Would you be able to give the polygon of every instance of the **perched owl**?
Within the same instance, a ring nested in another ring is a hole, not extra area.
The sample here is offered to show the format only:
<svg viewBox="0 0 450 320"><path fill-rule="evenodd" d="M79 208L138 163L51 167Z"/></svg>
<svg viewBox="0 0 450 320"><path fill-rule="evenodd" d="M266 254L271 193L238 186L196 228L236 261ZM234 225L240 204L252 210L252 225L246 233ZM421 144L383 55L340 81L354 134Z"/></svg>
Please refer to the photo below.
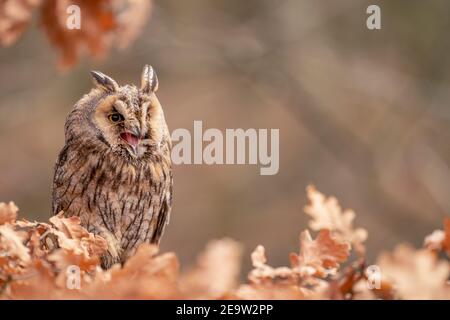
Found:
<svg viewBox="0 0 450 320"><path fill-rule="evenodd" d="M169 220L172 203L171 141L161 105L155 94L158 87L158 80L154 69L146 64L142 73L140 89L133 85L119 86L117 82L104 74L95 71L91 72L95 87L76 103L66 120L65 129L65 145L59 155L56 163L53 184L53 214L64 211L64 216L79 216L82 224L87 230L105 238L108 243L108 251L102 258L102 267L108 268L115 263L124 263L140 244L145 242L158 243Z"/></svg>

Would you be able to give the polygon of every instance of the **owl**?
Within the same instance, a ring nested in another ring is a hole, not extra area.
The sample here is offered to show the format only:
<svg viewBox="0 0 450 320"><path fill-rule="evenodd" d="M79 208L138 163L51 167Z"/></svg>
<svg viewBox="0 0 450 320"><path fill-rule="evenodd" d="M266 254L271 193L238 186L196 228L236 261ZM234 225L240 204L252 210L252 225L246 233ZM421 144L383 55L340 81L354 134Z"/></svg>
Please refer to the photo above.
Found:
<svg viewBox="0 0 450 320"><path fill-rule="evenodd" d="M152 66L146 65L142 72L140 89L133 85L120 86L114 79L100 72L91 71L94 88L77 102L67 117L65 125L65 144L58 156L55 167L53 183L53 214L63 211L65 217L78 216L83 226L89 231L106 239L108 244L108 250L101 259L102 268L107 268L116 263L123 263L133 254L139 245L146 242L158 244L169 219L172 203L172 187L173 183L170 154L171 150L171 140L162 107L155 93L158 88L158 79Z"/></svg>

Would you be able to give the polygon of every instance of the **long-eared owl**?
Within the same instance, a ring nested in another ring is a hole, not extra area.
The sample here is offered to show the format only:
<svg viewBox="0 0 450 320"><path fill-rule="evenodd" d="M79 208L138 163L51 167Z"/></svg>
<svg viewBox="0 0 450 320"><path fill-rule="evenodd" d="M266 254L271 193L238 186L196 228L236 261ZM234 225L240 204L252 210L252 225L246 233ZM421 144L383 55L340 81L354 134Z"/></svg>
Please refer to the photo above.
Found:
<svg viewBox="0 0 450 320"><path fill-rule="evenodd" d="M158 243L169 220L172 202L171 142L162 107L155 93L158 87L158 80L154 69L146 64L142 73L140 89L133 85L119 86L115 80L101 72L91 71L95 87L78 101L66 119L65 128L65 144L57 159L53 183L53 214L64 211L64 216L80 216L81 224L89 231L104 237L108 243L108 251L102 258L102 267L109 268L112 264L125 262L140 244L145 242Z"/></svg>

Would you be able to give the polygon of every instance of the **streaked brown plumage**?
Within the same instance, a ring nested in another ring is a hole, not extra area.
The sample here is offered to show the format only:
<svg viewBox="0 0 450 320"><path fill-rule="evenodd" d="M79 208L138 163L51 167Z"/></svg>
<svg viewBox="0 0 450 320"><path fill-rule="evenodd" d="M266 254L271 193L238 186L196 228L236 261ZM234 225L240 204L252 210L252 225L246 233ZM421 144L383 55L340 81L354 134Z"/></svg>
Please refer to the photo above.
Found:
<svg viewBox="0 0 450 320"><path fill-rule="evenodd" d="M123 262L134 252L138 245L144 242L159 243L165 226L168 222L172 203L172 177L170 153L171 149L170 135L165 120L162 108L155 94L158 87L158 80L152 67L146 65L143 70L140 89L132 85L119 86L113 79L99 72L91 72L95 85L94 89L77 102L67 118L65 126L65 144L57 159L53 184L53 214L63 211L65 216L79 216L82 223L89 231L104 237L108 242L108 252L102 258L102 267L107 268L116 263Z"/></svg>

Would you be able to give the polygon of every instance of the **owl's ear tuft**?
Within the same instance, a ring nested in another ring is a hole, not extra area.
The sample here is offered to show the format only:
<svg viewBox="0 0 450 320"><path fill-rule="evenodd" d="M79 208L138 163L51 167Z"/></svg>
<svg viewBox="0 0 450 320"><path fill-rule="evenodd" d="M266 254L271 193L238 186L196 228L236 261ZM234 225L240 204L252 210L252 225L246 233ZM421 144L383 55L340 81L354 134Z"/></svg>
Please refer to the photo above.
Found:
<svg viewBox="0 0 450 320"><path fill-rule="evenodd" d="M145 65L142 72L141 81L141 90L143 93L147 93L156 92L158 88L159 83L158 80L156 73L152 66L148 65Z"/></svg>
<svg viewBox="0 0 450 320"><path fill-rule="evenodd" d="M106 91L112 92L116 91L119 87L116 81L110 77L100 72L96 71L90 71L94 83L96 87L102 89Z"/></svg>

